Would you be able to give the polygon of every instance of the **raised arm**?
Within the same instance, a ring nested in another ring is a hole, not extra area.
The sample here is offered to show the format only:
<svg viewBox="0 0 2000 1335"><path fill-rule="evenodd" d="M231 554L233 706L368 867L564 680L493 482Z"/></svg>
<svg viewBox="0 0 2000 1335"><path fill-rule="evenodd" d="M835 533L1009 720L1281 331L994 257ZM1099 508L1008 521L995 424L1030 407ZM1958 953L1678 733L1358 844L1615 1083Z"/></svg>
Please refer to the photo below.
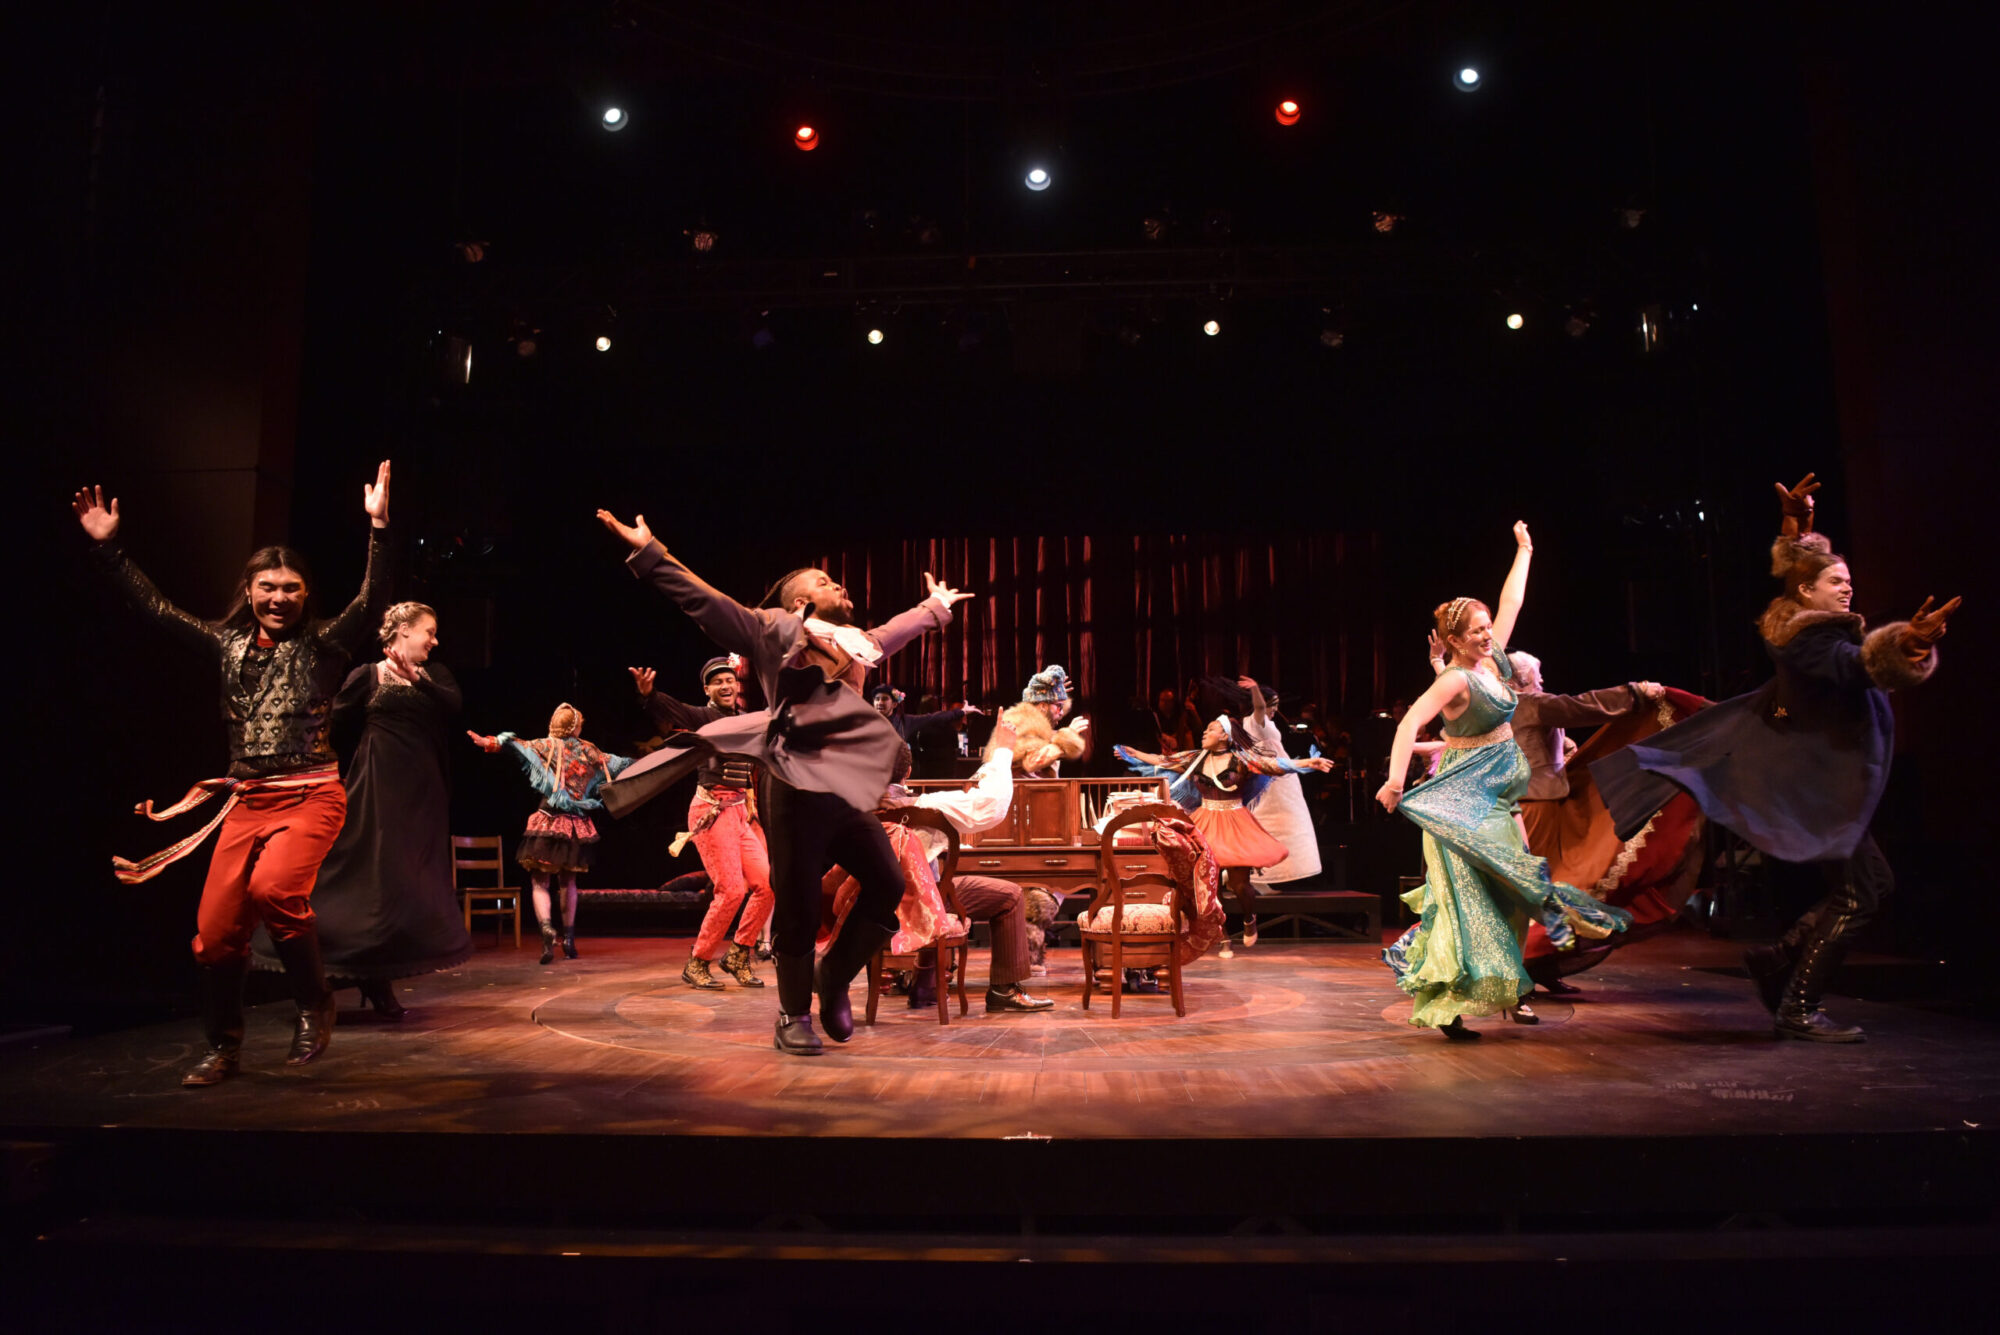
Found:
<svg viewBox="0 0 2000 1335"><path fill-rule="evenodd" d="M866 632L879 646L885 655L891 654L933 628L941 629L952 621L951 608L955 603L975 595L949 587L936 580L929 571L924 573L928 595L919 605Z"/></svg>
<svg viewBox="0 0 2000 1335"><path fill-rule="evenodd" d="M1512 565L1503 585L1493 619L1492 630L1496 653L1503 652L1509 642L1524 600L1533 548L1532 540L1525 522L1517 521L1512 529L1517 547Z"/></svg>
<svg viewBox="0 0 2000 1335"><path fill-rule="evenodd" d="M1462 673L1448 672L1438 676L1410 708L1397 725L1389 763L1389 778L1378 791L1376 798L1387 811L1393 812L1400 801L1403 790L1402 776L1406 775L1416 742L1416 733L1467 690Z"/></svg>
<svg viewBox="0 0 2000 1335"><path fill-rule="evenodd" d="M1268 704L1254 678L1246 675L1238 679L1238 684L1248 689L1252 707L1252 715L1255 725L1254 730L1260 737L1270 716Z"/></svg>
<svg viewBox="0 0 2000 1335"><path fill-rule="evenodd" d="M635 516L636 524L627 526L606 510L599 509L596 515L608 530L618 535L632 549L626 563L635 577L650 583L678 604L720 648L745 655L755 665L759 660L758 650L773 628L768 618L791 615L749 609L699 579L656 540L642 514Z"/></svg>
<svg viewBox="0 0 2000 1335"><path fill-rule="evenodd" d="M371 522L367 563L362 584L353 600L320 631L321 640L356 657L366 651L392 599L394 576L388 542L390 461L380 461L374 484L364 484L364 508Z"/></svg>
<svg viewBox="0 0 2000 1335"><path fill-rule="evenodd" d="M220 638L214 627L171 603L138 568L117 540L121 520L117 498L106 501L101 485L78 490L73 500L73 508L86 535L93 540L91 559L134 608L184 643L220 655Z"/></svg>

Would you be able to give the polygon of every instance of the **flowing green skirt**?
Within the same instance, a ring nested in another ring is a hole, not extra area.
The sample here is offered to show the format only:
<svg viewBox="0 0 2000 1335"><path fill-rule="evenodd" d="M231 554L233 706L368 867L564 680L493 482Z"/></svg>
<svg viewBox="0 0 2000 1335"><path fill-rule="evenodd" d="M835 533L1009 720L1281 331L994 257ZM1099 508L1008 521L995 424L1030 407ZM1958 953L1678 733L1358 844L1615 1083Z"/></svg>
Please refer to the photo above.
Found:
<svg viewBox="0 0 2000 1335"><path fill-rule="evenodd" d="M1522 959L1522 944L1530 919L1541 921L1559 950L1571 948L1578 933L1598 939L1626 928L1630 915L1550 878L1546 861L1529 854L1513 812L1530 776L1527 763L1516 743L1507 740L1472 749L1447 751L1438 774L1410 791L1398 807L1423 830L1426 883L1402 897L1420 920L1383 954L1400 987L1414 998L1412 1024L1441 1028L1460 1016L1490 1015L1514 1006L1534 988Z"/></svg>

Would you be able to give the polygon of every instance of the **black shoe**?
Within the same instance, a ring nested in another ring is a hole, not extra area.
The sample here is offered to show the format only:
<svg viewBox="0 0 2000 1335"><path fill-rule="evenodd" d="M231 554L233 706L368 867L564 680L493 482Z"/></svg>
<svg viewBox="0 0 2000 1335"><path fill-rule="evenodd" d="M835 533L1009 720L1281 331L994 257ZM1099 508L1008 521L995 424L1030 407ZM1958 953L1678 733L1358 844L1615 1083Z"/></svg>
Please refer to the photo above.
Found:
<svg viewBox="0 0 2000 1335"><path fill-rule="evenodd" d="M824 1051L823 1043L814 1031L810 1014L791 1016L781 1011L778 1015L774 1035L774 1048L791 1055L808 1056L822 1055Z"/></svg>
<svg viewBox="0 0 2000 1335"><path fill-rule="evenodd" d="M335 997L326 984L317 932L309 931L301 935L273 941L274 948L285 967L285 973L298 1009L294 1037L285 1064L295 1066L307 1064L320 1056L329 1044L337 1013Z"/></svg>
<svg viewBox="0 0 2000 1335"><path fill-rule="evenodd" d="M1780 1001L1773 1014L1774 1033L1780 1037L1827 1043L1853 1043L1865 1040L1865 1032L1857 1026L1842 1025L1829 1019L1819 1007L1823 991L1836 971L1860 920L1854 915L1835 911L1822 917L1813 927L1811 936L1800 946L1798 962L1786 980Z"/></svg>
<svg viewBox="0 0 2000 1335"><path fill-rule="evenodd" d="M1051 1010L1056 1005L1052 999L1037 998L1027 993L1021 985L1016 984L1003 989L988 988L985 997L985 1010L989 1013L1004 1011L1018 1011L1035 1012Z"/></svg>
<svg viewBox="0 0 2000 1335"><path fill-rule="evenodd" d="M1570 984L1559 977L1540 983L1542 990L1550 995L1557 996L1577 995L1582 993L1583 989Z"/></svg>
<svg viewBox="0 0 2000 1335"><path fill-rule="evenodd" d="M182 1086L192 1088L212 1086L237 1074L244 1031L243 988L248 966L247 958L216 965L200 965L204 1034L207 1049L200 1061L183 1076Z"/></svg>
<svg viewBox="0 0 2000 1335"><path fill-rule="evenodd" d="M562 943L563 955L570 960L575 960L580 956L576 946L573 923L565 926Z"/></svg>
<svg viewBox="0 0 2000 1335"><path fill-rule="evenodd" d="M851 982L893 936L893 932L872 924L858 923L850 918L824 956L819 960L813 976L818 1001L821 1026L829 1038L844 1043L852 1037L854 1025L848 992Z"/></svg>
<svg viewBox="0 0 2000 1335"><path fill-rule="evenodd" d="M1477 1031L1472 1030L1464 1025L1462 1017L1456 1015L1449 1024L1441 1027L1439 1031L1446 1040L1459 1042L1480 1040L1481 1036Z"/></svg>
<svg viewBox="0 0 2000 1335"><path fill-rule="evenodd" d="M918 1010L935 1007L937 1000L935 983L932 974L927 971L920 971L913 976L906 990L907 1005L909 1009Z"/></svg>
<svg viewBox="0 0 2000 1335"><path fill-rule="evenodd" d="M554 958L558 942L558 935L551 925L544 923L541 928L543 947L538 963L544 966L551 964Z"/></svg>
<svg viewBox="0 0 2000 1335"><path fill-rule="evenodd" d="M1858 1026L1844 1025L1830 1019L1822 1009L1815 1008L1809 1011L1799 1011L1787 1006L1783 1006L1774 1014L1773 1025L1774 1032L1778 1037L1828 1043L1856 1043L1865 1041L1865 1031Z"/></svg>
<svg viewBox="0 0 2000 1335"><path fill-rule="evenodd" d="M1513 1023L1524 1025L1535 1025L1539 1023L1539 1017L1530 1006L1524 1001L1509 1009L1504 1012Z"/></svg>
<svg viewBox="0 0 2000 1335"><path fill-rule="evenodd" d="M1161 988L1157 978L1151 971L1139 969L1126 969L1124 977L1124 991L1129 994L1137 994L1152 995L1160 993Z"/></svg>
<svg viewBox="0 0 2000 1335"><path fill-rule="evenodd" d="M383 1020L400 1021L408 1014L407 1008L401 1004L394 993L391 981L387 979L361 980L357 986L362 998Z"/></svg>

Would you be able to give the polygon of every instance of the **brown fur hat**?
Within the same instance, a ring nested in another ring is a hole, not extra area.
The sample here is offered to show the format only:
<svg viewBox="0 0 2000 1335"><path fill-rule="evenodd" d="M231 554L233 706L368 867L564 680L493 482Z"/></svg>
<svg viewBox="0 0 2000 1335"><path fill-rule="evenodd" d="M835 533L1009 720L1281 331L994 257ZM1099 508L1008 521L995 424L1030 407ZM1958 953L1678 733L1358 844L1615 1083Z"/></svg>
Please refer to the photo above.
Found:
<svg viewBox="0 0 2000 1335"><path fill-rule="evenodd" d="M1045 710L1037 705L1023 702L1001 711L998 722L1012 728L1015 732L1014 767L1025 775L1039 773L1061 760L1079 758L1085 751L1084 737L1071 728L1056 729ZM992 755L990 742L987 749L987 759Z"/></svg>

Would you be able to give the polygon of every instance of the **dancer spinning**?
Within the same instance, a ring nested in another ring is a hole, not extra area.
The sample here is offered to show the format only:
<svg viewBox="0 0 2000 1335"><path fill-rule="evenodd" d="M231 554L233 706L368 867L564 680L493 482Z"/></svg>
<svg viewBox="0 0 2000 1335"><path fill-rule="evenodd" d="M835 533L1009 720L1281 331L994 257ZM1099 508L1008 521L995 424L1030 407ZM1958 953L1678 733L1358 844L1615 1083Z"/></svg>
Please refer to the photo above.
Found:
<svg viewBox="0 0 2000 1335"><path fill-rule="evenodd" d="M163 820L225 793L223 808L201 831L142 861L115 860L116 876L126 884L143 882L194 850L211 831L221 828L199 904L193 950L201 969L206 1053L181 1081L190 1088L214 1085L237 1073L244 1030L243 991L254 924L263 922L284 965L298 1013L287 1065L309 1063L327 1047L335 1018L334 999L325 979L310 898L317 870L341 829L347 802L329 736L331 704L352 658L363 650L388 601L389 462L380 463L375 483L364 487L364 507L372 523L367 572L356 599L331 621L312 618L312 580L303 557L284 545L261 548L246 562L235 603L221 622L202 621L167 601L116 542L121 520L116 497L106 503L101 486L77 492L72 504L81 526L96 543L92 556L135 608L218 663L230 756L228 776L200 783L180 802L162 812L142 804L141 813Z"/></svg>
<svg viewBox="0 0 2000 1335"><path fill-rule="evenodd" d="M312 899L329 982L335 987L358 986L363 999L384 1019L401 1020L407 1012L394 994L392 980L456 967L474 952L454 887L449 844L449 728L461 708L461 693L451 673L433 655L438 642L436 613L422 602L401 602L388 609L379 632L384 656L352 671L332 705L332 727L348 798L346 821L318 873ZM256 968L274 965L269 939L260 931L254 950Z"/></svg>
<svg viewBox="0 0 2000 1335"><path fill-rule="evenodd" d="M1522 1001L1535 987L1523 963L1522 944L1530 913L1539 919L1558 948L1572 947L1577 933L1600 938L1627 925L1628 916L1550 878L1546 862L1529 854L1514 812L1530 781L1530 768L1510 729L1517 700L1505 651L1524 599L1533 545L1526 524L1515 523L1516 554L1500 596L1497 617L1478 599L1459 597L1434 610L1435 631L1450 651L1450 664L1402 717L1396 729L1389 774L1376 796L1386 811L1401 809L1422 829L1427 883L1403 897L1421 920L1383 954L1401 988L1415 999L1410 1023L1441 1029L1448 1039L1477 1038L1462 1017L1506 1013L1523 1024L1538 1019ZM1443 713L1446 753L1436 775L1404 795L1403 784L1419 729Z"/></svg>
<svg viewBox="0 0 2000 1335"><path fill-rule="evenodd" d="M688 814L689 832L714 890L681 977L691 987L717 991L724 986L709 970L712 961L744 987L763 987L765 982L754 973L754 948L774 906L765 833L757 817L754 796L758 770L750 761L711 755L702 760ZM708 702L696 708L656 690L653 669L630 668L644 707L663 735L693 730L743 712L741 673L748 665L736 654L712 658L701 667L701 683ZM740 905L743 914L732 941L729 935Z"/></svg>
<svg viewBox="0 0 2000 1335"><path fill-rule="evenodd" d="M609 755L580 737L584 716L565 701L551 715L547 738L525 742L509 731L491 737L467 732L472 741L490 754L507 747L543 800L528 822L515 859L530 875L532 899L543 939L542 966L552 962L559 934L565 958L576 959L575 924L578 897L576 875L589 870L599 836L591 814L603 808L598 790L634 762L632 758ZM555 919L550 878L561 877L561 916Z"/></svg>
<svg viewBox="0 0 2000 1335"><path fill-rule="evenodd" d="M1331 772L1332 762L1324 757L1297 761L1258 745L1224 713L1210 722L1202 733L1200 749L1160 756L1117 745L1113 752L1138 774L1170 778L1170 793L1192 816L1222 871L1226 885L1235 892L1243 914L1243 944L1253 947L1258 937L1256 892L1251 882L1252 872L1282 864L1289 857L1285 846L1270 835L1245 804L1255 802L1273 777L1310 771Z"/></svg>
<svg viewBox="0 0 2000 1335"><path fill-rule="evenodd" d="M867 670L930 628L948 625L951 605L969 596L926 575L929 597L881 627L864 631L852 625L852 600L824 570L803 567L781 578L766 598L778 606L748 609L697 578L656 541L641 514L631 526L600 509L598 519L632 548L627 567L671 598L721 647L746 657L768 703L767 711L718 720L693 733L676 735L605 792L608 810L619 816L655 795L710 755L743 757L764 766L760 806L767 825L774 894L774 961L780 1005L773 1046L792 1055L819 1055L824 1049L809 1016L815 992L826 1034L843 1043L854 1033L848 985L897 928L896 908L904 892L902 868L874 812L904 745L891 726L860 694ZM857 877L859 896L843 929L815 968L813 949L820 917L821 872L834 861Z"/></svg>
<svg viewBox="0 0 2000 1335"><path fill-rule="evenodd" d="M1929 596L1912 619L1870 629L1851 606L1854 591L1849 568L1824 536L1813 532L1815 479L1810 473L1793 489L1776 483L1784 515L1772 553L1772 571L1783 583L1758 623L1777 675L1760 690L1723 702L1590 767L1621 838L1629 838L1678 793L1690 794L1704 814L1771 858L1821 864L1831 886L1825 899L1794 924L1777 945L1747 952L1746 960L1779 1037L1846 1044L1866 1037L1860 1027L1833 1022L1819 1009L1823 992L1853 939L1894 889L1893 873L1868 828L1887 781L1893 750L1893 714L1886 691L1921 684L1936 668L1938 642L1961 601L1956 596L1939 608Z"/></svg>

